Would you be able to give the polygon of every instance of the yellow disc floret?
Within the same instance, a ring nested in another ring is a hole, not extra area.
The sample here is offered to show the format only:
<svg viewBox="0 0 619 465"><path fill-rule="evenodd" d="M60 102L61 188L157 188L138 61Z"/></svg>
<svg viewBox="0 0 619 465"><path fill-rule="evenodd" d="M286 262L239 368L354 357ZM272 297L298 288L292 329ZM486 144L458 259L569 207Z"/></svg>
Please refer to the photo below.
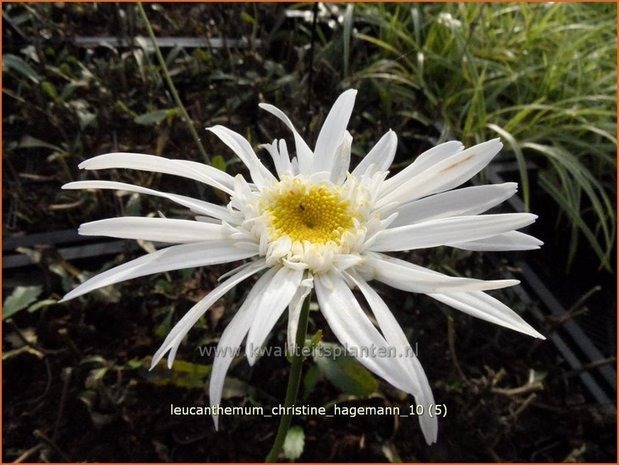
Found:
<svg viewBox="0 0 619 465"><path fill-rule="evenodd" d="M325 185L308 185L298 182L292 182L271 198L266 210L270 214L273 238L287 236L294 242L303 242L307 241L314 244L324 244L330 241L338 242L344 232L353 226L353 217L350 211L350 203L342 199L337 190Z"/></svg>

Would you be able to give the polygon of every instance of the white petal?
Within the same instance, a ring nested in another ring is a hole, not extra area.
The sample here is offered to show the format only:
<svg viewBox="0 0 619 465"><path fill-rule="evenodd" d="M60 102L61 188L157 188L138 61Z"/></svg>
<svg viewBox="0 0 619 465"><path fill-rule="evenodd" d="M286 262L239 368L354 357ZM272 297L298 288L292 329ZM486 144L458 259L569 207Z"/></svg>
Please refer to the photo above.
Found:
<svg viewBox="0 0 619 465"><path fill-rule="evenodd" d="M223 332L221 336L215 353L209 385L210 406L215 406L219 405L221 400L224 383L227 371L232 361L239 351L240 346L254 320L255 300L257 299L264 288L270 281L277 270L275 268L271 268L257 281L248 294L244 302ZM216 429L218 429L218 415L215 414L212 416Z"/></svg>
<svg viewBox="0 0 619 465"><path fill-rule="evenodd" d="M190 209L195 213L199 213L232 223L236 222L235 218L231 215L225 207L200 200L185 196L162 192L155 190L120 182L91 180L93 181L81 181L73 182L63 185L61 189L111 189L137 193L151 195L168 199L178 204Z"/></svg>
<svg viewBox="0 0 619 465"><path fill-rule="evenodd" d="M274 106L269 104L261 103L259 107L270 113L279 119L289 128L293 135L295 143L298 162L298 171L302 174L311 174L313 155L312 151L304 140L299 134L290 120L283 112Z"/></svg>
<svg viewBox="0 0 619 465"><path fill-rule="evenodd" d="M448 141L431 148L420 155L415 159L413 163L392 177L386 180L381 187L380 193L384 194L391 191L398 186L419 174L450 156L462 151L464 147L460 141Z"/></svg>
<svg viewBox="0 0 619 465"><path fill-rule="evenodd" d="M214 224L191 220L143 217L116 217L82 224L78 231L80 235L91 236L102 236L127 239L138 239L150 241L175 243L196 242L225 239L224 228L221 224Z"/></svg>
<svg viewBox="0 0 619 465"><path fill-rule="evenodd" d="M351 174L358 178L365 174L369 176L379 171L387 171L393 161L397 148L397 136L395 132L390 129L376 144L359 163L352 172ZM370 173L366 171L373 165L373 169Z"/></svg>
<svg viewBox="0 0 619 465"><path fill-rule="evenodd" d="M422 367L399 324L383 300L369 284L362 279L349 275L350 279L358 286L366 299L374 315L381 330L390 346L397 348L396 360L401 361L404 370L406 370L410 378L411 387L407 392L415 396L415 400L418 405L423 405L425 414L419 416L420 425L427 443L431 444L437 441L438 423L436 416L427 415L434 403L434 399L428 379Z"/></svg>
<svg viewBox="0 0 619 465"><path fill-rule="evenodd" d="M318 136L314 152L313 168L312 172L325 171L331 172L333 170L334 158L336 150L344 138L346 132L346 128L350 119L354 105L357 90L353 89L349 89L340 95L332 107L323 124Z"/></svg>
<svg viewBox="0 0 619 465"><path fill-rule="evenodd" d="M177 351L183 338L209 308L231 289L250 276L266 268L265 260L261 259L256 261L250 266L242 270L222 283L214 289L205 297L192 307L171 330L161 346L154 355L151 364L151 369L156 366L166 353L170 351L167 362L168 368L171 368Z"/></svg>
<svg viewBox="0 0 619 465"><path fill-rule="evenodd" d="M546 338L532 327L516 313L508 307L496 299L482 292L463 292L446 294L438 293L428 293L429 296L443 303L470 315L507 328L541 339Z"/></svg>
<svg viewBox="0 0 619 465"><path fill-rule="evenodd" d="M428 295L446 304L473 316L538 338L544 339L546 338L534 329L516 313L508 307L496 299L480 291L470 292L430 293ZM398 263L402 262L414 267L416 266L391 257L381 256L388 260ZM429 269L423 269L428 273L433 275L440 276L440 273Z"/></svg>
<svg viewBox="0 0 619 465"><path fill-rule="evenodd" d="M178 245L165 248L138 258L94 276L67 294L62 300L63 302L100 288L130 279L160 272L231 262L248 258L257 254L257 248L254 246L250 248L241 248L232 241L222 240Z"/></svg>
<svg viewBox="0 0 619 465"><path fill-rule="evenodd" d="M431 219L443 218L453 216L464 216L480 214L497 205L514 195L517 190L517 183L510 183L476 186L457 189L434 195L402 205L398 209L398 216L390 227L394 227L417 223Z"/></svg>
<svg viewBox="0 0 619 465"><path fill-rule="evenodd" d="M294 175L294 172L288 150L286 142L284 139L279 139L279 149L281 164L281 169L283 174L287 174Z"/></svg>
<svg viewBox="0 0 619 465"><path fill-rule="evenodd" d="M537 216L529 213L511 213L507 214L496 214L452 217L430 220L420 223L388 229L380 232L372 244L367 245L369 250L378 251L398 251L449 245L478 240L524 227L534 222Z"/></svg>
<svg viewBox="0 0 619 465"><path fill-rule="evenodd" d="M246 354L249 364L253 365L257 359L260 351L268 335L285 309L290 303L297 291L303 276L303 270L293 270L287 267L282 267L265 288L261 294L260 299L255 308L255 318L249 331L246 344Z"/></svg>
<svg viewBox="0 0 619 465"><path fill-rule="evenodd" d="M334 163L330 178L331 181L336 184L341 184L345 181L350 165L352 137L348 131L345 131L345 135L343 141L337 149L334 156Z"/></svg>
<svg viewBox="0 0 619 465"><path fill-rule="evenodd" d="M272 157L277 174L280 179L285 175L292 175L292 168L285 140L281 139L278 145L278 140L276 139L270 144L264 144L261 146L267 150Z"/></svg>
<svg viewBox="0 0 619 465"><path fill-rule="evenodd" d="M455 244L454 247L466 250L477 251L519 251L539 249L543 242L536 238L518 231L513 231L506 233L497 235L475 241Z"/></svg>
<svg viewBox="0 0 619 465"><path fill-rule="evenodd" d="M302 281L297 291L293 297L289 305L289 311L287 333L287 344L290 349L294 349L296 341L296 335L301 311L303 304L313 287L313 278L309 278Z"/></svg>
<svg viewBox="0 0 619 465"><path fill-rule="evenodd" d="M276 181L276 179L270 171L264 166L255 153L247 140L239 134L221 125L217 125L206 129L219 137L242 161L246 165L250 172L251 177L257 187L262 188L268 184Z"/></svg>
<svg viewBox="0 0 619 465"><path fill-rule="evenodd" d="M483 280L448 276L408 262L391 257L387 257L383 255L375 255L367 258L364 265L372 269L374 273L373 278L395 288L411 292L423 293L438 292L475 291L497 289L519 284L518 280Z"/></svg>
<svg viewBox="0 0 619 465"><path fill-rule="evenodd" d="M399 389L408 392L411 388L410 381L398 362L381 357L372 357L367 348L372 346L384 353L389 353L389 346L385 339L372 324L359 305L355 297L342 278L332 272L314 276L315 289L320 309L334 334L344 347L351 350L360 363Z"/></svg>
<svg viewBox="0 0 619 465"><path fill-rule="evenodd" d="M501 149L503 145L498 138L476 145L446 158L441 161L430 166L416 175L403 181L401 185L395 185L380 198L375 206L379 208L392 202L408 202L425 196L455 188L468 180L484 168Z"/></svg>
<svg viewBox="0 0 619 465"><path fill-rule="evenodd" d="M192 161L168 159L153 155L117 152L97 156L80 163L79 168L89 170L109 169L116 168L135 169L150 172L155 172L169 174L183 177L195 180L217 188L232 195L233 177L213 167Z"/></svg>

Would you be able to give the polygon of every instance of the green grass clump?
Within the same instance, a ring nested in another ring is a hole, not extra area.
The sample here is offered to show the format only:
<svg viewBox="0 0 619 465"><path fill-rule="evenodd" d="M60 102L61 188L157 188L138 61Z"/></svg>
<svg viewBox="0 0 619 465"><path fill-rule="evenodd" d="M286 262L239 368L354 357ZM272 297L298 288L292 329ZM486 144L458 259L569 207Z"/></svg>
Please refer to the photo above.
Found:
<svg viewBox="0 0 619 465"><path fill-rule="evenodd" d="M392 99L399 100L400 113L439 128L443 138L456 137L468 145L499 135L513 153L519 165L523 198L528 209L531 199L526 162L532 159L540 168L539 184L555 202L571 226L571 244L567 263L574 257L580 236L586 239L604 267L609 268L615 239L616 141L616 5L583 3L525 4L422 4L364 4L356 8L357 40L374 48L353 77L370 80L383 87L387 83Z"/></svg>

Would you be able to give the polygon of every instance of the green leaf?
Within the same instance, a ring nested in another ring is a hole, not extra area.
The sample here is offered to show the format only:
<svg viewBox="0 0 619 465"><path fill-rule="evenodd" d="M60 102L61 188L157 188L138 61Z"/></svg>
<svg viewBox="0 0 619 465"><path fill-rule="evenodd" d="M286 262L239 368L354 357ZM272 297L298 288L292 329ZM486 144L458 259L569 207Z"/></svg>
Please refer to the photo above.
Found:
<svg viewBox="0 0 619 465"><path fill-rule="evenodd" d="M226 163L224 158L220 155L215 155L211 160L211 165L221 171L226 172Z"/></svg>
<svg viewBox="0 0 619 465"><path fill-rule="evenodd" d="M157 110L140 115L135 118L134 121L136 124L145 125L153 125L157 124L161 122L166 118L174 116L177 112L176 107L171 109L165 109Z"/></svg>
<svg viewBox="0 0 619 465"><path fill-rule="evenodd" d="M42 286L18 286L8 298L4 301L2 319L4 320L12 316L21 310L25 309L31 304L36 301L37 297L42 293Z"/></svg>
<svg viewBox="0 0 619 465"><path fill-rule="evenodd" d="M283 452L285 457L290 460L293 461L297 460L301 455L303 453L305 438L304 432L302 428L298 426L294 426L288 430L284 443L283 448Z"/></svg>
<svg viewBox="0 0 619 465"><path fill-rule="evenodd" d="M246 12L242 11L244 12L241 12L241 19L245 22L254 25L256 25L256 21L255 18Z"/></svg>
<svg viewBox="0 0 619 465"><path fill-rule="evenodd" d="M356 359L345 353L345 349L337 344L320 342L314 352L314 360L321 371L330 382L344 393L360 396L368 396L378 389L378 382L371 373L360 364Z"/></svg>
<svg viewBox="0 0 619 465"><path fill-rule="evenodd" d="M307 371L303 379L303 394L302 398L304 402L310 395L313 391L320 377L320 369L313 363Z"/></svg>
<svg viewBox="0 0 619 465"><path fill-rule="evenodd" d="M12 70L22 75L33 82L38 84L40 82L40 78L37 72L27 63L19 57L11 54L5 54L2 58L3 73L4 71L8 72Z"/></svg>
<svg viewBox="0 0 619 465"><path fill-rule="evenodd" d="M50 299L47 299L36 302L28 307L27 311L30 313L34 313L34 312L46 307L56 304L59 301L51 299Z"/></svg>
<svg viewBox="0 0 619 465"><path fill-rule="evenodd" d="M152 370L149 369L150 363L150 359L146 358L142 360L144 370L140 373L146 380L157 385L172 385L178 387L193 389L200 389L204 388L206 381L210 375L212 369L212 365L208 365L196 364L180 360L175 361L174 365L170 370L160 365L155 366Z"/></svg>
<svg viewBox="0 0 619 465"><path fill-rule="evenodd" d="M48 81L44 81L41 85L42 90L51 98L54 100L58 99L58 94L56 90L56 89L52 83Z"/></svg>
<svg viewBox="0 0 619 465"><path fill-rule="evenodd" d="M47 148L59 152L65 151L60 147L28 135L24 135L21 139L18 146L20 148Z"/></svg>

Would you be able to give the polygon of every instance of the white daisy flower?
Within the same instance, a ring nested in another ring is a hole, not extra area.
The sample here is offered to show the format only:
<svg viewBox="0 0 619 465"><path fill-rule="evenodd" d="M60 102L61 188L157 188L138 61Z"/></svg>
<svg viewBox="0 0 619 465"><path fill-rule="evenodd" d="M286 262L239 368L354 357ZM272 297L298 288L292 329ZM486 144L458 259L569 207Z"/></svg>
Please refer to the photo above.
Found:
<svg viewBox="0 0 619 465"><path fill-rule="evenodd" d="M259 106L281 120L293 134L296 156L291 159L283 138L264 146L273 160L276 174L271 173L262 163L247 140L238 133L219 125L209 128L248 166L250 182L240 174L234 177L215 168L195 162L134 153L108 153L80 163L82 170L125 168L176 175L206 184L230 195L230 202L225 206L119 182L103 181L83 181L66 184L63 189L115 189L166 198L196 213L195 220L141 217L110 218L81 225L79 234L175 243L90 278L65 296L65 301L99 288L141 276L178 269L250 260L224 276L225 280L188 311L172 329L153 358L153 367L167 354L168 367L172 366L177 350L188 331L219 298L252 275L262 274L221 336L210 382L210 405L219 405L226 371L244 340L248 362L253 365L272 328L288 308L288 342L293 345L302 303L313 287L321 311L335 336L365 367L396 387L414 396L416 402L425 406L435 403L428 380L399 324L369 281L376 280L401 290L422 293L473 316L539 338L544 337L508 307L484 292L518 284L516 280L483 280L448 276L385 254L391 252L443 246L478 251L521 250L538 249L542 242L517 230L535 222L536 216L529 213L481 214L515 194L518 185L514 183L457 188L483 169L502 147L498 138L466 149L458 141L449 141L424 152L408 167L388 179L388 170L396 152L397 138L393 130L386 133L353 170L349 169L352 138L347 129L357 90L347 90L337 99L320 130L314 150L306 144L285 114L268 103ZM422 414L419 419L427 443L437 441L437 418ZM378 326L374 325L351 291L358 286ZM372 357L367 347L375 347L375 353L398 353L397 357Z"/></svg>

